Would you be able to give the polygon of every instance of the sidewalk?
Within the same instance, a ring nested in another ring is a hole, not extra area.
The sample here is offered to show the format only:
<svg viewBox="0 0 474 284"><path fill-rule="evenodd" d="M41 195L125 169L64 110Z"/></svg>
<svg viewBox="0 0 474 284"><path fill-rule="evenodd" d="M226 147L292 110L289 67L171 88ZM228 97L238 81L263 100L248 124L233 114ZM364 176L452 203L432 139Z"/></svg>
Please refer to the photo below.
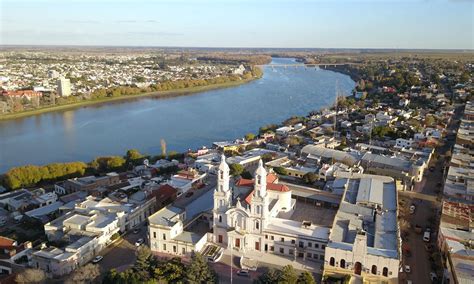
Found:
<svg viewBox="0 0 474 284"><path fill-rule="evenodd" d="M232 253L233 257L240 257L244 255L249 258L258 261L258 267L267 267L280 268L284 266L289 265L293 266L295 270L304 271L308 271L317 274L322 274L322 268L323 263L319 261L314 261L304 260L300 258L293 259L286 256L279 255L268 253L261 253L253 251L249 252L242 252L234 250ZM224 249L224 255L229 257L225 259L230 259L230 249ZM230 265L230 262L225 264Z"/></svg>

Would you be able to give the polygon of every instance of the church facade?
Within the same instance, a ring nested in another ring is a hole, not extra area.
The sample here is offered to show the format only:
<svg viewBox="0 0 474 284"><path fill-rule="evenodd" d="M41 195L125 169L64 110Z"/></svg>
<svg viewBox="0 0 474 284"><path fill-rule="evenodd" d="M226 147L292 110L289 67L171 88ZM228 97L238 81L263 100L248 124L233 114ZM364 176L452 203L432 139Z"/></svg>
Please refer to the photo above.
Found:
<svg viewBox="0 0 474 284"><path fill-rule="evenodd" d="M292 199L291 191L286 186L275 183L273 178L269 175L260 161L253 181L247 180L247 186L240 186L238 181L235 187L230 186L229 168L223 156L218 169L217 186L214 193L213 224L212 241L222 247L243 252L272 253L297 258L322 261L324 257L324 251L329 235L329 228L316 226L308 222L299 222L290 219L296 205L296 200ZM248 182L254 182L250 187Z"/></svg>

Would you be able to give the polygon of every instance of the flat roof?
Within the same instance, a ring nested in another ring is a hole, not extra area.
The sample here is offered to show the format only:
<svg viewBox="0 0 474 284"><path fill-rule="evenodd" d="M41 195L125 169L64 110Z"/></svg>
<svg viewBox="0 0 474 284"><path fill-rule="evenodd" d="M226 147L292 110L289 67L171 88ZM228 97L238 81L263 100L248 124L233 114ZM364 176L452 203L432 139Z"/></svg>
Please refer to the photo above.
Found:
<svg viewBox="0 0 474 284"><path fill-rule="evenodd" d="M174 205L170 205L163 208L155 213L149 217L149 222L151 225L172 226L177 223L176 217L183 212L183 209L173 206Z"/></svg>
<svg viewBox="0 0 474 284"><path fill-rule="evenodd" d="M330 229L326 227L316 226L312 225L308 227L302 226L302 222L299 222L291 220L279 218L272 218L271 223L268 224L265 231L278 233L281 234L286 234L298 236L302 237L315 238L326 241L329 239Z"/></svg>

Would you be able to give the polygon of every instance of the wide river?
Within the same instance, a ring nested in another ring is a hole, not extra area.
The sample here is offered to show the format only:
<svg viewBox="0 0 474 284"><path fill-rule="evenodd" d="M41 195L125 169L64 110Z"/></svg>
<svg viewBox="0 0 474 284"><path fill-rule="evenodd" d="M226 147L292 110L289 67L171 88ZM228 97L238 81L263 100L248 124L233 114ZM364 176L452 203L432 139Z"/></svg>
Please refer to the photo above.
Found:
<svg viewBox="0 0 474 284"><path fill-rule="evenodd" d="M79 161L91 161L95 156L116 155L124 155L127 149L135 148L144 153L155 155L160 153L160 140L165 139L168 150L182 151L210 145L214 141L231 140L241 137L249 132L257 132L260 126L272 123L279 123L293 115L306 115L311 111L332 105L335 98L336 83L340 91L348 95L355 85L349 76L321 69L298 67L272 67L266 65L263 78L240 86L203 92L198 94L163 99L150 97L120 101L62 111L47 113L19 119L0 121L0 173L7 171L11 167L28 164L44 164L54 162ZM274 58L271 64L294 63L294 59L284 58Z"/></svg>

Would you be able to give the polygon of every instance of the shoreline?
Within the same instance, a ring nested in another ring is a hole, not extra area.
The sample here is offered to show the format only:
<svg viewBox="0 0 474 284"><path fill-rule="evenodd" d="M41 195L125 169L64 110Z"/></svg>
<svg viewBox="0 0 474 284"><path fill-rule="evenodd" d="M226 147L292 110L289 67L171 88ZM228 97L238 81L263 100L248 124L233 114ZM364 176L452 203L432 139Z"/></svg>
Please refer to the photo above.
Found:
<svg viewBox="0 0 474 284"><path fill-rule="evenodd" d="M134 95L125 95L117 97L110 97L98 99L92 99L70 104L47 107L16 113L8 114L0 116L0 122L10 120L28 117L56 111L61 111L96 105L105 104L109 102L114 102L138 99L149 97L164 98L162 99L182 96L186 96L208 91L233 87L245 84L261 78L262 77L253 77L250 79L246 79L218 84L214 84L205 86L201 86L164 91L158 91L145 93Z"/></svg>

